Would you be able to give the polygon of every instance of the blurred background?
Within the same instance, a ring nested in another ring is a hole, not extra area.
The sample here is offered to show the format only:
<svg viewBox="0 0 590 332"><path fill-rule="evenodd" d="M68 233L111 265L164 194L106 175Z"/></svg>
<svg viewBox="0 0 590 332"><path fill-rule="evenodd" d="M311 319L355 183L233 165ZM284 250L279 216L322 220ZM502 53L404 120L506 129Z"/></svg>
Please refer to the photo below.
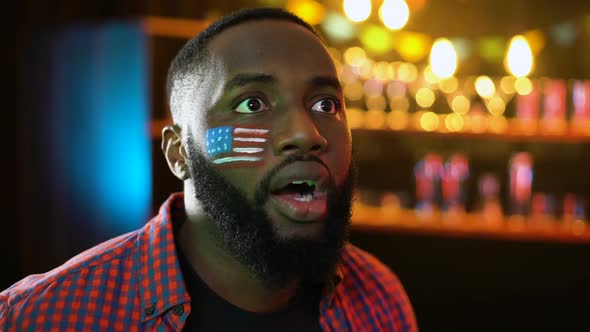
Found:
<svg viewBox="0 0 590 332"><path fill-rule="evenodd" d="M344 89L359 175L351 242L375 254L399 275L412 301L422 331L587 330L590 301L590 2L583 0L382 0L96 1L25 1L17 3L15 52L4 68L15 69L15 107L6 111L9 147L6 163L1 250L5 264L0 275L0 290L30 274L45 272L83 250L112 237L142 227L171 192L182 190L181 183L170 174L159 149L161 128L170 122L165 97L165 76L169 63L183 44L216 18L240 8L266 6L286 8L308 21L321 33L336 63Z"/></svg>

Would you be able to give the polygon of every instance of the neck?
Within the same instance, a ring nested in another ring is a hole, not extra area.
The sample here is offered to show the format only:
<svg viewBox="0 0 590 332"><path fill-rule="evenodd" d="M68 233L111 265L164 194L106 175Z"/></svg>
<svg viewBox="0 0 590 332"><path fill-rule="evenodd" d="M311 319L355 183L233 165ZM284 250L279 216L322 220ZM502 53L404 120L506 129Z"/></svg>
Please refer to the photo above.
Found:
<svg viewBox="0 0 590 332"><path fill-rule="evenodd" d="M191 265L203 282L212 290L227 301L244 310L254 312L270 312L275 311L287 305L294 296L298 283L295 279L285 287L278 289L270 287L262 282L246 267L229 254L219 242L215 235L216 231L212 223L205 214L201 206L193 200L191 194L185 191L185 205L187 218L178 233L180 246Z"/></svg>

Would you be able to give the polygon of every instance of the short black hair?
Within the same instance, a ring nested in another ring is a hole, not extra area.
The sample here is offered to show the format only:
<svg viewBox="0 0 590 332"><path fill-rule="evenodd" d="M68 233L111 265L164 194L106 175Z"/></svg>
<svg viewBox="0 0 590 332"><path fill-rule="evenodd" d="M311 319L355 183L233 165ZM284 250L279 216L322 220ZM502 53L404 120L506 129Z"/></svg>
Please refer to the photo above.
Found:
<svg viewBox="0 0 590 332"><path fill-rule="evenodd" d="M281 8L251 8L237 11L224 16L213 23L185 44L179 51L169 67L166 85L167 96L170 103L173 91L176 81L189 75L203 76L206 70L207 60L209 54L207 48L208 43L217 35L228 28L245 22L270 19L290 21L303 27L310 31L321 40L323 40L318 33L313 27L299 17ZM170 105L170 109L175 120L178 116L177 111ZM200 84L202 80L198 78L194 80L196 85Z"/></svg>

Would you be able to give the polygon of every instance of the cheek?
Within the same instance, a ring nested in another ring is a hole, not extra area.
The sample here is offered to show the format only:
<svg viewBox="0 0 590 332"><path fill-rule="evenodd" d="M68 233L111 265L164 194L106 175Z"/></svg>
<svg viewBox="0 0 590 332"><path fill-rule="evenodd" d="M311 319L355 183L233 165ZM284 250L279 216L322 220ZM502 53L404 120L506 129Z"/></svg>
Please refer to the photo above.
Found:
<svg viewBox="0 0 590 332"><path fill-rule="evenodd" d="M344 125L337 130L334 130L333 135L329 141L329 152L328 154L332 164L331 166L334 176L338 182L342 182L348 174L352 156L352 138L349 129Z"/></svg>
<svg viewBox="0 0 590 332"><path fill-rule="evenodd" d="M238 169L254 169L259 168L264 165L264 154L268 147L269 135L269 130L265 128L240 125L241 126L228 126L216 127L208 129L206 133L205 146L206 155L216 167L221 170Z"/></svg>

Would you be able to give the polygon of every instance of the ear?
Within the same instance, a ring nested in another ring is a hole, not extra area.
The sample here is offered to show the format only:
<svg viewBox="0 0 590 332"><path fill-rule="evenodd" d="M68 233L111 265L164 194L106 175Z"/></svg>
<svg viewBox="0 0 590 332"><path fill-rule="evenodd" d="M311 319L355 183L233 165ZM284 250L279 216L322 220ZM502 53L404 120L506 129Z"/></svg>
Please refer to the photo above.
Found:
<svg viewBox="0 0 590 332"><path fill-rule="evenodd" d="M162 133L162 143L161 148L167 161L169 168L176 177L183 181L188 179L190 175L186 161L186 152L182 143L181 128L177 125L168 125L163 128Z"/></svg>

